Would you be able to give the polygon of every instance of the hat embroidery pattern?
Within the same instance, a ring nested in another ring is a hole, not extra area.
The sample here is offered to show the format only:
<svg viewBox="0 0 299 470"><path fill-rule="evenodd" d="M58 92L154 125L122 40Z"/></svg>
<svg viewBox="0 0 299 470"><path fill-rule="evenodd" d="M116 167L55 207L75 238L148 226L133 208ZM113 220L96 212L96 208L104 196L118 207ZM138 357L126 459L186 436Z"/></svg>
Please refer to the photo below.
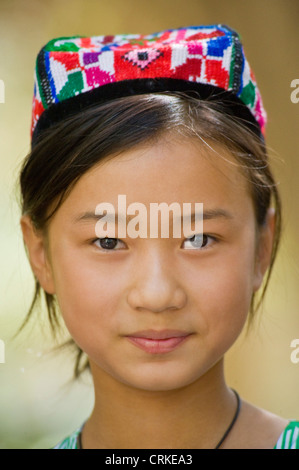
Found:
<svg viewBox="0 0 299 470"><path fill-rule="evenodd" d="M56 38L48 42L40 51L36 60L34 94L32 108L31 137L42 114L54 105L109 84L131 80L151 78L177 79L200 84L208 84L231 92L245 104L257 122L263 135L266 121L266 115L254 75L245 56L238 34L225 25L212 25L210 26L193 26L185 28L172 29L149 35L140 35L136 34L126 35L84 37L80 36Z"/></svg>

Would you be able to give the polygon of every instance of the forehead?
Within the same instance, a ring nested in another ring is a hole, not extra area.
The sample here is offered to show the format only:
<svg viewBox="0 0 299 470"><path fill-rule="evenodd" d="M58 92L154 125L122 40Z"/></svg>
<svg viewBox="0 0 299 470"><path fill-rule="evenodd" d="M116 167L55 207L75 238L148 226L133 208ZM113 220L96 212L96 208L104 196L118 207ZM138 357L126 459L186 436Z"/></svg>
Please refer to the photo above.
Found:
<svg viewBox="0 0 299 470"><path fill-rule="evenodd" d="M78 213L79 211L94 210L97 204L103 201L117 204L117 196L124 193L127 197L127 203L140 202L147 204L154 202L165 202L169 204L173 202L200 202L207 206L228 207L243 214L247 204L249 211L252 204L248 183L240 169L239 165L232 154L220 144L202 143L197 139L168 134L156 141L145 145L140 145L114 156L110 156L95 166L80 178L59 210Z"/></svg>

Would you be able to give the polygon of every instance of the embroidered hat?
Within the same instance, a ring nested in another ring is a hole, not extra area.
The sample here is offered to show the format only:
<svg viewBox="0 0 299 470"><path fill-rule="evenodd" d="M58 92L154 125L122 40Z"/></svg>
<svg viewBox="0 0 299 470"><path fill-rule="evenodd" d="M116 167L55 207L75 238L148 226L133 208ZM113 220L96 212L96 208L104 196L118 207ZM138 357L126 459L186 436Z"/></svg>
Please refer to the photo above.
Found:
<svg viewBox="0 0 299 470"><path fill-rule="evenodd" d="M91 105L124 96L165 91L199 92L200 99L217 99L224 103L229 113L239 117L263 139L266 121L266 115L254 75L245 56L238 33L227 26L219 24L206 26L193 26L167 30L148 35L136 34L123 34L112 36L95 36L89 37L77 36L56 38L48 42L40 51L36 60L34 92L32 111L31 136L33 145L43 130Z"/></svg>

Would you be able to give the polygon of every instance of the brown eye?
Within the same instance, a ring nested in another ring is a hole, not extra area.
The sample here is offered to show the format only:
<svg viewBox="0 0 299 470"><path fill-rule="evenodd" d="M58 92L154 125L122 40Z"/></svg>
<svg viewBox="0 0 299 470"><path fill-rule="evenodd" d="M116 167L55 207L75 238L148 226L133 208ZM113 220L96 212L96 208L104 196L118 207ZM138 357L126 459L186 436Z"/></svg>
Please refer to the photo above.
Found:
<svg viewBox="0 0 299 470"><path fill-rule="evenodd" d="M124 243L119 240L120 239L114 238L104 237L106 238L99 238L94 241L95 245L105 250L110 250L110 251L114 250L118 243Z"/></svg>

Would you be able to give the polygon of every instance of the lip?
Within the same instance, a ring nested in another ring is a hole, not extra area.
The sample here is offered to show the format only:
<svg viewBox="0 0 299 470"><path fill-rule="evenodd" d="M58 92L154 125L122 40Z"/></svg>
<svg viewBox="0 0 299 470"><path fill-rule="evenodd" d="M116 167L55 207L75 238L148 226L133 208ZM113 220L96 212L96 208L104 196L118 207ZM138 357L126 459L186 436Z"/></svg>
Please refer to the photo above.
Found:
<svg viewBox="0 0 299 470"><path fill-rule="evenodd" d="M129 341L136 346L149 353L154 354L158 354L171 352L184 342L190 337L192 333L175 330L163 330L159 331L155 330L143 330L130 335L126 336Z"/></svg>

